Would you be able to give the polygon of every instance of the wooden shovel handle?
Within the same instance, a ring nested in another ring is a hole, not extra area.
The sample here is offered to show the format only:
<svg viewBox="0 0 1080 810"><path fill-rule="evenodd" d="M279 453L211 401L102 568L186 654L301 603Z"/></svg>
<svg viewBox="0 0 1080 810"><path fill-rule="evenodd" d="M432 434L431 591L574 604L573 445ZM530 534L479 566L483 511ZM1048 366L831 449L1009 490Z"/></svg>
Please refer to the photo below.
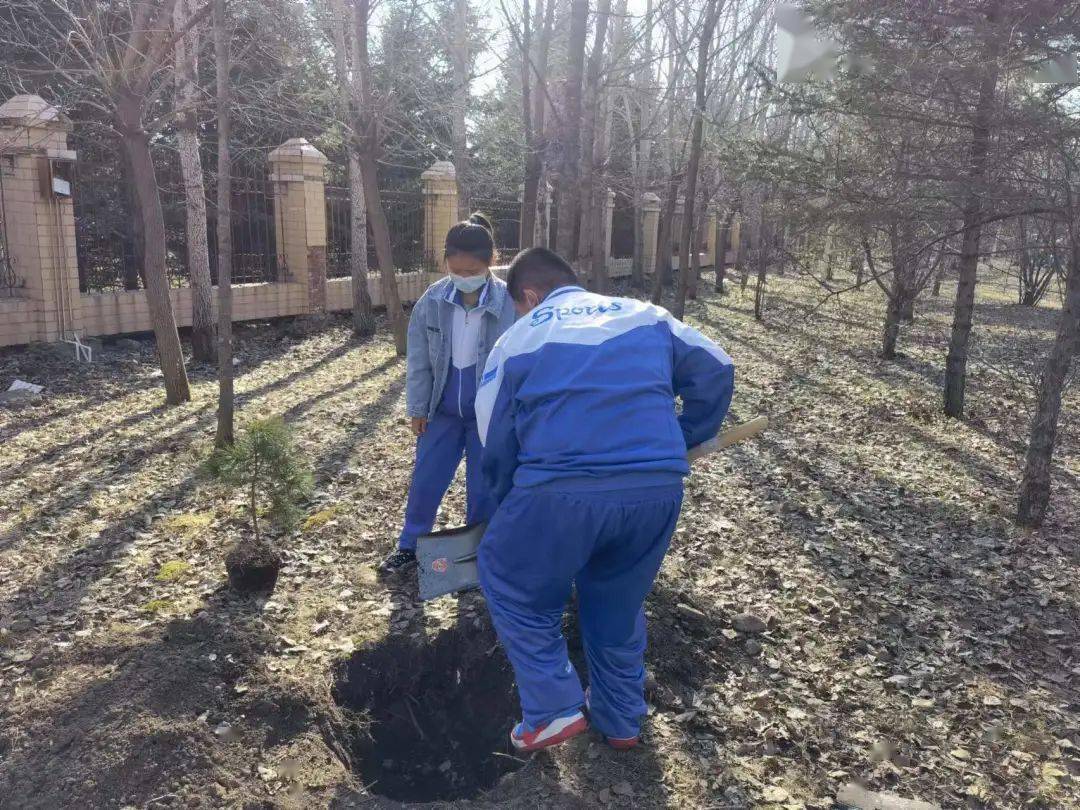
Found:
<svg viewBox="0 0 1080 810"><path fill-rule="evenodd" d="M690 449L687 454L687 458L691 462L701 457L726 448L734 444L745 440L763 431L768 425L768 417L760 416L753 419L723 431L716 436Z"/></svg>

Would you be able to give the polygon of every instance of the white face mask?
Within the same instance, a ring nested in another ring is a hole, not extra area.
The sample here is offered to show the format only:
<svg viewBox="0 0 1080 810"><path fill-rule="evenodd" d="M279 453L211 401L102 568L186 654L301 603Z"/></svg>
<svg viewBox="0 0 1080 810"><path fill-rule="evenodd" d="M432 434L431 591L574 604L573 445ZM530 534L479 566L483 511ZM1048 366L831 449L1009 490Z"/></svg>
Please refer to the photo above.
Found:
<svg viewBox="0 0 1080 810"><path fill-rule="evenodd" d="M487 282L487 275L469 276L463 276L451 273L450 275L452 282L457 290L463 293L473 293L479 291Z"/></svg>

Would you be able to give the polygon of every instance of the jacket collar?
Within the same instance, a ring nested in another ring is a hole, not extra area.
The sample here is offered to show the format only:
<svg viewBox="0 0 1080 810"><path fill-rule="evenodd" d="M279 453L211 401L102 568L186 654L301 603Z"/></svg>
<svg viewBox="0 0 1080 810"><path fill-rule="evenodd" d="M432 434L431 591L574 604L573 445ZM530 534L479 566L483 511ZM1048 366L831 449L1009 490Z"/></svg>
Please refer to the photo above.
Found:
<svg viewBox="0 0 1080 810"><path fill-rule="evenodd" d="M551 299L573 292L584 292L585 290L581 286L575 285L566 285L553 290L542 300L545 302Z"/></svg>
<svg viewBox="0 0 1080 810"><path fill-rule="evenodd" d="M504 307L507 293L505 284L492 274L481 291L477 307L497 315L501 313ZM442 300L451 305L460 305L458 292L449 276L444 276L441 282L445 287L441 296Z"/></svg>

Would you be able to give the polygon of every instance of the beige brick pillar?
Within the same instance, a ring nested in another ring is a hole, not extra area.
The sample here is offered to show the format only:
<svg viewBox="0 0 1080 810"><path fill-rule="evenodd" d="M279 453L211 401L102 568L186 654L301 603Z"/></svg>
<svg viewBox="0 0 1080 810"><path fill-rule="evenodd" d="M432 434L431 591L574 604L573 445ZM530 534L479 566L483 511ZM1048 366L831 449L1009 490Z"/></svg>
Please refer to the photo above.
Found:
<svg viewBox="0 0 1080 810"><path fill-rule="evenodd" d="M438 161L421 174L422 188L424 203L423 237L424 261L429 273L436 276L442 273L442 261L447 231L458 221L458 195L455 165L448 161Z"/></svg>
<svg viewBox="0 0 1080 810"><path fill-rule="evenodd" d="M0 106L0 181L8 268L14 276L14 286L0 280L0 298L5 304L0 344L69 339L82 330L76 245L72 200L72 187L75 152L68 149L67 134L73 129L68 119L37 95L16 95Z"/></svg>
<svg viewBox="0 0 1080 810"><path fill-rule="evenodd" d="M609 189L606 194L603 224L603 254L605 266L610 267L611 265L613 221L613 214L615 203L615 192Z"/></svg>
<svg viewBox="0 0 1080 810"><path fill-rule="evenodd" d="M717 259L717 242L718 212L715 205L710 205L707 211L707 217L705 225L706 231L706 251L702 266L715 266Z"/></svg>
<svg viewBox="0 0 1080 810"><path fill-rule="evenodd" d="M645 273L652 273L656 265L657 243L661 208L660 199L655 193L647 192L642 196L642 202L641 206L643 223L643 265Z"/></svg>
<svg viewBox="0 0 1080 810"><path fill-rule="evenodd" d="M324 169L328 159L304 138L292 138L271 152L268 158L275 197L275 228L278 255L284 257L288 273L286 280L302 286L302 300L294 302L297 308L304 313L322 313L326 311L326 256L327 234Z"/></svg>

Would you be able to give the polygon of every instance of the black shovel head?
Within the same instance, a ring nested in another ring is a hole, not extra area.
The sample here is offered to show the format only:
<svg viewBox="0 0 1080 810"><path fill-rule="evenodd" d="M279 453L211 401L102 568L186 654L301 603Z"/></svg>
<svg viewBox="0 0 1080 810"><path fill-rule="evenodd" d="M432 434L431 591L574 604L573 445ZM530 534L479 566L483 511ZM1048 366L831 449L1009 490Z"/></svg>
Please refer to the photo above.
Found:
<svg viewBox="0 0 1080 810"><path fill-rule="evenodd" d="M486 527L486 522L438 532L418 537L417 555L419 578L419 595L422 600L427 601L443 595L479 588L477 561L477 552Z"/></svg>

